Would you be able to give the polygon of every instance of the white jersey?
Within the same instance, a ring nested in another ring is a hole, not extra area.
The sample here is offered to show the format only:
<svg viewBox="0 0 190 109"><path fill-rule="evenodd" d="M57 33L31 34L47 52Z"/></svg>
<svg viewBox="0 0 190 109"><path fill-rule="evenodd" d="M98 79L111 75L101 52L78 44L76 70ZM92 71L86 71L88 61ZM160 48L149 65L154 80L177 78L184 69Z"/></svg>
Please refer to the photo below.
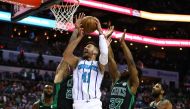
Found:
<svg viewBox="0 0 190 109"><path fill-rule="evenodd" d="M100 99L101 95L101 93L100 88L103 77L103 73L100 72L99 68L98 61L94 61L80 60L76 68L73 72L73 87L72 92L74 101L79 100L85 100L96 99Z"/></svg>

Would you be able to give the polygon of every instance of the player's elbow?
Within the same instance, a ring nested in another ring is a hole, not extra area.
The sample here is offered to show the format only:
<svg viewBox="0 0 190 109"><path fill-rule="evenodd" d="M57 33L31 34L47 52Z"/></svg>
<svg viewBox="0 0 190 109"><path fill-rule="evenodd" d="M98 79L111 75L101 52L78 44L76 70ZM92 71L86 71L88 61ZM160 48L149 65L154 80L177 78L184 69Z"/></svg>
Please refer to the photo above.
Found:
<svg viewBox="0 0 190 109"><path fill-rule="evenodd" d="M140 83L138 79L135 83L135 86L138 87L139 87Z"/></svg>
<svg viewBox="0 0 190 109"><path fill-rule="evenodd" d="M133 86L138 87L139 87L140 83L140 82L138 78L134 78L132 82Z"/></svg>
<svg viewBox="0 0 190 109"><path fill-rule="evenodd" d="M61 83L62 79L58 74L56 74L54 80L55 85L56 84Z"/></svg>
<svg viewBox="0 0 190 109"><path fill-rule="evenodd" d="M70 55L69 54L68 52L64 52L63 55L64 58L66 58Z"/></svg>

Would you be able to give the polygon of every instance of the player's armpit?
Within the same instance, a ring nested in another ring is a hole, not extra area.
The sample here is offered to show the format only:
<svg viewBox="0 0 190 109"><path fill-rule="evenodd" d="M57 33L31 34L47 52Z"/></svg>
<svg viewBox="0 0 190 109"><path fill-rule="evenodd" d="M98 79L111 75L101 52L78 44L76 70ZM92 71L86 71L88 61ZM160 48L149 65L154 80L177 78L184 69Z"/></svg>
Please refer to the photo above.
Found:
<svg viewBox="0 0 190 109"><path fill-rule="evenodd" d="M75 55L69 56L65 56L64 54L64 61L68 63L69 65L69 67L70 65L72 69L75 69L79 61L79 57L73 56Z"/></svg>
<svg viewBox="0 0 190 109"><path fill-rule="evenodd" d="M73 54L73 53L75 49L82 39L84 37L83 30L84 29L80 28L78 30L78 37L77 38L72 40L73 41L70 41L63 54L64 60L73 68L75 68L79 60L79 58Z"/></svg>
<svg viewBox="0 0 190 109"><path fill-rule="evenodd" d="M105 65L103 65L99 63L98 62L100 71L102 74L105 72Z"/></svg>

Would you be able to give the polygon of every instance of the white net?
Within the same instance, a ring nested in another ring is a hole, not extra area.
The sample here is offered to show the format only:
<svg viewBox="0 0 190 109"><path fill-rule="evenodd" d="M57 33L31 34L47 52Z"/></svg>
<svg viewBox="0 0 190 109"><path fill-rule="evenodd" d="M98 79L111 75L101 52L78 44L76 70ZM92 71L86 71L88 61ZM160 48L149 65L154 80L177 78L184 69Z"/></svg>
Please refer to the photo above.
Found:
<svg viewBox="0 0 190 109"><path fill-rule="evenodd" d="M73 18L74 14L79 6L79 1L75 2L73 2L74 0L73 1L69 1L65 4L61 3L61 5L55 5L50 8L50 9L54 15L56 20L56 24L54 29L57 30L61 31L60 32L69 30L70 29L74 27L73 20Z"/></svg>

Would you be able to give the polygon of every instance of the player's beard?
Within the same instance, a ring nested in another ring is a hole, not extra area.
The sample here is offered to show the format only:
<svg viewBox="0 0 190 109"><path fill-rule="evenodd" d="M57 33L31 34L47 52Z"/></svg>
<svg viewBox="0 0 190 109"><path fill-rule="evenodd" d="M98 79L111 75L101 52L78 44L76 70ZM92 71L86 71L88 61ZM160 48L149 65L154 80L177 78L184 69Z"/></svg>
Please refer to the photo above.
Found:
<svg viewBox="0 0 190 109"><path fill-rule="evenodd" d="M50 98L53 96L53 93L51 93L49 94L45 92L44 95L45 97Z"/></svg>
<svg viewBox="0 0 190 109"><path fill-rule="evenodd" d="M123 73L121 73L120 79L123 80L128 80L130 75L125 72Z"/></svg>
<svg viewBox="0 0 190 109"><path fill-rule="evenodd" d="M155 98L159 97L160 93L161 92L152 92L152 96Z"/></svg>

